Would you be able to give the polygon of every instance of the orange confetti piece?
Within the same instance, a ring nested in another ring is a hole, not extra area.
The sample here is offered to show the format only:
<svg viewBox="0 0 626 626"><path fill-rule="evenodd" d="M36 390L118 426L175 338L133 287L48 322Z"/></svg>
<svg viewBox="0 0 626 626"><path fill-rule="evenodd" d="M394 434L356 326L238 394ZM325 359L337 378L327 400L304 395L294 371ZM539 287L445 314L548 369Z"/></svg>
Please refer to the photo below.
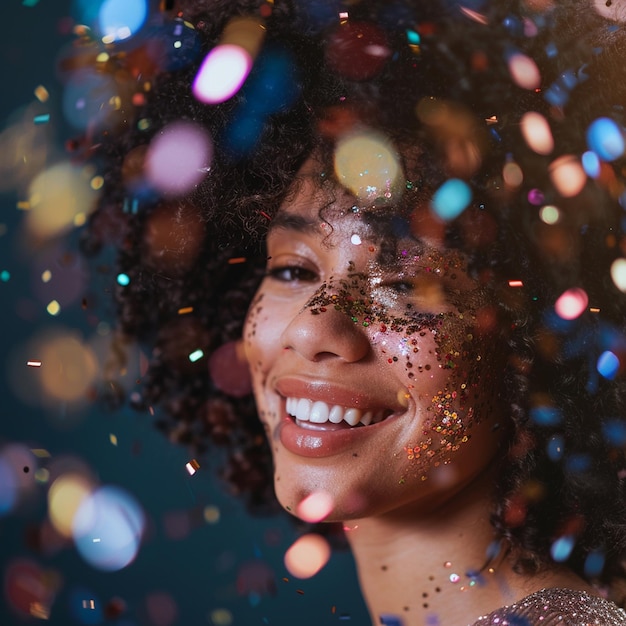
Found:
<svg viewBox="0 0 626 626"><path fill-rule="evenodd" d="M188 472L190 475L194 475L196 472L200 467L200 465L196 459L193 459L185 465Z"/></svg>

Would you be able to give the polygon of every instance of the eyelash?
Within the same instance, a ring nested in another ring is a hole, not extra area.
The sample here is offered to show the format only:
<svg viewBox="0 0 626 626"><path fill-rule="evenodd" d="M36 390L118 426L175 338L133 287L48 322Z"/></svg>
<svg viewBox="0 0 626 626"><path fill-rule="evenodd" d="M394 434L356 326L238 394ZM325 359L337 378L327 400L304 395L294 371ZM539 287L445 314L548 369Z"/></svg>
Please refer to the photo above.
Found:
<svg viewBox="0 0 626 626"><path fill-rule="evenodd" d="M411 294L415 288L414 282L408 281L397 281L381 285L384 287L391 289L396 292L402 294Z"/></svg>
<svg viewBox="0 0 626 626"><path fill-rule="evenodd" d="M286 265L272 268L267 270L266 275L271 279L286 283L293 282L314 282L317 278L317 274L313 271L297 265Z"/></svg>

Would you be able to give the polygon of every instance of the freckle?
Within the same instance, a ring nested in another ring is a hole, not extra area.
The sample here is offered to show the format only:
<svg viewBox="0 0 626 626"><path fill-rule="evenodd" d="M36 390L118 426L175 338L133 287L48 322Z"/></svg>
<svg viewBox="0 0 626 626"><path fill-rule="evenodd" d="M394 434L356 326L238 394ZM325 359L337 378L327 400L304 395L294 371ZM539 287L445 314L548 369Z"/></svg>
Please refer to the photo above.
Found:
<svg viewBox="0 0 626 626"><path fill-rule="evenodd" d="M438 594L439 593L441 592L441 588L440 587L436 587L435 590Z"/></svg>
<svg viewBox="0 0 626 626"><path fill-rule="evenodd" d="M353 456L354 457L358 457L358 454L357 453L353 453L352 457Z"/></svg>
<svg viewBox="0 0 626 626"><path fill-rule="evenodd" d="M423 598L427 598L428 597L428 593L427 592L423 592L422 595Z"/></svg>
<svg viewBox="0 0 626 626"><path fill-rule="evenodd" d="M428 608L429 604L428 606L428 603L424 603L423 605L423 609L424 607L425 609Z"/></svg>
<svg viewBox="0 0 626 626"><path fill-rule="evenodd" d="M407 606L404 606L403 609L406 613L407 612L411 609Z"/></svg>
<svg viewBox="0 0 626 626"><path fill-rule="evenodd" d="M388 567L386 565L382 565L381 568L382 571L387 571Z"/></svg>

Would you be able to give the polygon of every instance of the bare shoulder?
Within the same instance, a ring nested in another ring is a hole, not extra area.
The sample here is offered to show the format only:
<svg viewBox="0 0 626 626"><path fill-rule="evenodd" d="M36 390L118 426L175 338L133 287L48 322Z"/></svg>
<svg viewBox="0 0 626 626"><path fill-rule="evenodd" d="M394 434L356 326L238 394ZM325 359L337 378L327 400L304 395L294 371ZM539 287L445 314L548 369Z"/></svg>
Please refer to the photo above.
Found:
<svg viewBox="0 0 626 626"><path fill-rule="evenodd" d="M534 593L514 604L503 607L485 616L480 617L472 626L550 626L554 625L567 626L626 626L626 612L610 601L583 591L561 588L549 588Z"/></svg>

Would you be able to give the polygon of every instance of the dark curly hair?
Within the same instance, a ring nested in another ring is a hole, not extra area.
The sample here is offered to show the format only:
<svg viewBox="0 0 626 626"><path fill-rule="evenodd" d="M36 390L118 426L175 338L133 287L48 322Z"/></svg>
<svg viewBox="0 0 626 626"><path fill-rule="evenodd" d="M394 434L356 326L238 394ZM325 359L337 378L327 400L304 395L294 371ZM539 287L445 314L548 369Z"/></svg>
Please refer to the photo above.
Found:
<svg viewBox="0 0 626 626"><path fill-rule="evenodd" d="M476 276L491 286L498 319L511 349L501 391L514 424L495 490L492 520L498 535L519 551L518 567L532 572L548 561L557 539L574 544L566 564L583 577L601 582L620 576L626 543L626 460L625 297L611 277L611 263L626 255L623 155L604 161L575 194L563 194L553 176L557 158L576 161L588 150L586 132L592 121L605 116L623 127L626 86L619 57L626 44L624 33L584 2L484 2L474 11L443 0L343 2L339 1L180 0L175 7L166 1L140 37L112 49L100 70L110 72L121 86L122 102L91 133L105 184L102 199L83 233L83 250L92 255L111 245L118 251L118 271L128 278L116 288L118 342L137 341L149 348L149 367L135 390L121 389L112 370L102 393L113 404L128 400L138 411L159 406L156 423L173 440L189 447L208 462L228 451L221 469L227 482L256 509L273 503L270 453L249 393L226 394L208 373L207 363L218 348L240 338L247 309L265 269L264 236L274 213L289 192L298 170L311 153L330 154L336 135L357 124L378 128L404 152L412 145L420 145L420 180L408 182L406 194L427 194L454 171L472 185L475 201L466 212L446 225L446 242L464 251ZM146 186L142 173L147 146L168 123L186 119L203 127L212 138L214 151L209 174L183 197L162 197ZM251 16L263 24L265 41L250 78L234 98L209 106L194 99L190 87L203 57L217 42L232 16ZM347 29L368 34L373 26L389 52L375 72L354 63L351 71L337 63L330 44ZM543 114L555 145L549 156L532 150L523 137L522 116L531 110ZM559 296L572 287L585 293L589 304L577 319L561 319L553 308ZM531 88L512 78L511 57L517 54L534 60L542 81ZM254 99L285 88L284 102L256 109ZM597 367L598 358L610 352L622 365L610 372ZM274 58L287 59L280 76L263 75ZM542 206L556 204L559 220L544 220ZM524 176L512 185L503 170L508 163ZM248 117L260 122L256 131L241 131ZM478 165L465 172L467 157L479 152ZM255 95L250 84L261 84L266 91ZM189 355L199 348L203 357L191 362Z"/></svg>

